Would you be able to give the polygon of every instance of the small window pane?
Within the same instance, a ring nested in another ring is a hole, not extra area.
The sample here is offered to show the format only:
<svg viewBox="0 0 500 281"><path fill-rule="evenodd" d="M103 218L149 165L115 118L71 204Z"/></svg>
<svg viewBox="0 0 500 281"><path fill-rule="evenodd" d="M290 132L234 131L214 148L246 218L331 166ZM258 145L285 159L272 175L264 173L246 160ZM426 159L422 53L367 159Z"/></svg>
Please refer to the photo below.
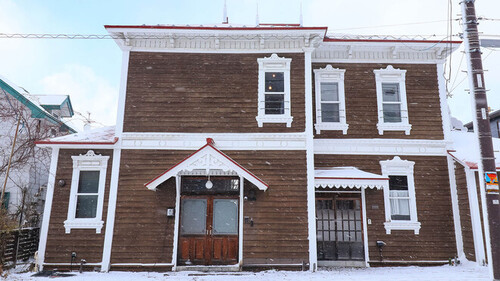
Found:
<svg viewBox="0 0 500 281"><path fill-rule="evenodd" d="M340 122L339 104L326 103L322 103L321 106L321 118L322 122Z"/></svg>
<svg viewBox="0 0 500 281"><path fill-rule="evenodd" d="M233 178L212 176L210 179L213 185L211 189L206 189L206 184L208 180L207 176L198 177L194 176L190 177L184 176L181 181L181 192L184 194L211 194L215 193L222 194L239 194L239 178Z"/></svg>
<svg viewBox="0 0 500 281"><path fill-rule="evenodd" d="M391 220L410 220L410 212L409 199L390 199L391 211Z"/></svg>
<svg viewBox="0 0 500 281"><path fill-rule="evenodd" d="M206 228L206 222L207 200L205 199L182 199L181 222L181 234L205 234Z"/></svg>
<svg viewBox="0 0 500 281"><path fill-rule="evenodd" d="M282 72L266 72L265 75L265 92L284 92L284 73Z"/></svg>
<svg viewBox="0 0 500 281"><path fill-rule="evenodd" d="M321 101L339 101L338 90L338 83L321 83Z"/></svg>
<svg viewBox="0 0 500 281"><path fill-rule="evenodd" d="M78 193L98 193L99 180L99 176L100 172L98 171L80 171L79 183L78 188Z"/></svg>
<svg viewBox="0 0 500 281"><path fill-rule="evenodd" d="M284 114L284 95L282 94L266 94L265 97L265 114Z"/></svg>
<svg viewBox="0 0 500 281"><path fill-rule="evenodd" d="M383 101L386 102L400 102L400 98L399 83L382 83Z"/></svg>
<svg viewBox="0 0 500 281"><path fill-rule="evenodd" d="M214 199L213 212L213 234L238 234L238 199Z"/></svg>
<svg viewBox="0 0 500 281"><path fill-rule="evenodd" d="M389 123L397 123L402 121L401 114L400 104L383 104L383 112L384 122Z"/></svg>
<svg viewBox="0 0 500 281"><path fill-rule="evenodd" d="M75 218L95 218L96 216L97 205L98 195L78 195L77 198L77 202Z"/></svg>
<svg viewBox="0 0 500 281"><path fill-rule="evenodd" d="M389 176L389 182L390 190L408 190L408 181L407 176Z"/></svg>

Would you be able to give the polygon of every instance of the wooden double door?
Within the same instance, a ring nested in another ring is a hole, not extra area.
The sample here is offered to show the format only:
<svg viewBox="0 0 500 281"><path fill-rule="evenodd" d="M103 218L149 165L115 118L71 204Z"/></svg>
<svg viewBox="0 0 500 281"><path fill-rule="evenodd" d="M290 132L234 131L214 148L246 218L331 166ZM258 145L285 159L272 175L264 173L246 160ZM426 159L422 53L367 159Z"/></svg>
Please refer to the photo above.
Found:
<svg viewBox="0 0 500 281"><path fill-rule="evenodd" d="M238 197L232 196L202 195L194 196L181 196L181 208L179 232L179 242L178 261L180 265L221 265L236 264L238 261L238 247L239 241L238 237L239 223L239 201Z"/></svg>

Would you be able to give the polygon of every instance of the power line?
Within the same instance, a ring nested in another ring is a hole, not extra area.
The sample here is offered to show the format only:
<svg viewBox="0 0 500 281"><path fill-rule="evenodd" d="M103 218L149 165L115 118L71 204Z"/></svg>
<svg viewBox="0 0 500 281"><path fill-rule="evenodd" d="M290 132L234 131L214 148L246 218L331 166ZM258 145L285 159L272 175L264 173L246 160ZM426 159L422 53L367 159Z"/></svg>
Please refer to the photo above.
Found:
<svg viewBox="0 0 500 281"><path fill-rule="evenodd" d="M376 28L391 27L400 26L415 25L426 24L442 22L455 21L459 20L459 18L457 18L455 19L440 20L421 22L414 22L410 23L394 24L387 25L371 26L357 27L349 28L335 29L331 29L332 31L339 30L350 30L363 29Z"/></svg>

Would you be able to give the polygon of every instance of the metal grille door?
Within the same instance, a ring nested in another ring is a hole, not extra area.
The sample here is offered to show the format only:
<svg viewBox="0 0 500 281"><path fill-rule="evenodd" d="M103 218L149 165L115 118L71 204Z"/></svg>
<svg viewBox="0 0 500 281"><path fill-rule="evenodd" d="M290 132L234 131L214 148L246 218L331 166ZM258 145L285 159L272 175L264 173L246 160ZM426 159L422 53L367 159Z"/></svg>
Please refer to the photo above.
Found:
<svg viewBox="0 0 500 281"><path fill-rule="evenodd" d="M317 198L316 203L317 229L317 242L318 260L364 260L363 231L362 227L361 206L360 198L341 198L336 196L332 198Z"/></svg>

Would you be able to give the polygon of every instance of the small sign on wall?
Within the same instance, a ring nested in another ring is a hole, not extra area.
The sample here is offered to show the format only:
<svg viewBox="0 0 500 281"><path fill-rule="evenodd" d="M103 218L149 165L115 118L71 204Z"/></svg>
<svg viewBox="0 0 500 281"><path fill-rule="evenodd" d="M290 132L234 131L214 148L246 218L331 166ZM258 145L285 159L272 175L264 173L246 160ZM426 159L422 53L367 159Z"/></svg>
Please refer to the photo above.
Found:
<svg viewBox="0 0 500 281"><path fill-rule="evenodd" d="M486 192L489 194L499 194L498 177L496 172L485 172L485 178L486 188Z"/></svg>

